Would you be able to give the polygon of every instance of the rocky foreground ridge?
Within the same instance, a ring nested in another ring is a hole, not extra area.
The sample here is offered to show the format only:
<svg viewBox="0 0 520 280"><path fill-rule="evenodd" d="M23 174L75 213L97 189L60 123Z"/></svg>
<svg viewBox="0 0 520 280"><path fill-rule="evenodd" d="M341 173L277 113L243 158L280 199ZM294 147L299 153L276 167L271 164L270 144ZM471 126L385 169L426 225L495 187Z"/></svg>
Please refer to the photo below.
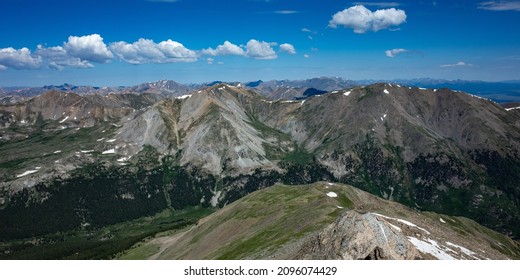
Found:
<svg viewBox="0 0 520 280"><path fill-rule="evenodd" d="M506 237L479 225L473 221L465 218L418 211L377 197L347 185L323 182L319 182L311 185L291 186L279 185L253 193L202 219L196 226L171 234L151 239L138 244L128 251L126 256L138 251L146 251L150 259L346 259L392 259L396 260L409 259L499 259L518 258L520 252L518 244Z"/></svg>

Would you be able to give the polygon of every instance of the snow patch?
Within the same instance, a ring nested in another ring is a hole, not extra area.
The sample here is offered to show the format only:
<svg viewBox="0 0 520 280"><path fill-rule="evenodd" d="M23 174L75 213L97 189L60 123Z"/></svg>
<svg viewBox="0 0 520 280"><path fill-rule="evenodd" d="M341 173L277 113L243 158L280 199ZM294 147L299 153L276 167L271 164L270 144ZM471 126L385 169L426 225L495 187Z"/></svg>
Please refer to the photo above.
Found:
<svg viewBox="0 0 520 280"><path fill-rule="evenodd" d="M301 103L302 106L305 102L305 101L304 99Z"/></svg>
<svg viewBox="0 0 520 280"><path fill-rule="evenodd" d="M327 195L329 197L334 197L332 198L337 197L337 194L334 192L328 192Z"/></svg>
<svg viewBox="0 0 520 280"><path fill-rule="evenodd" d="M52 152L55 154L57 154L63 152L61 150L57 150L57 151Z"/></svg>
<svg viewBox="0 0 520 280"><path fill-rule="evenodd" d="M507 111L520 109L520 107L515 107L511 108L506 108L505 110Z"/></svg>
<svg viewBox="0 0 520 280"><path fill-rule="evenodd" d="M61 123L62 123L66 121L69 117L70 116L64 116L66 117L62 120L58 122Z"/></svg>
<svg viewBox="0 0 520 280"><path fill-rule="evenodd" d="M431 233L425 229L418 226L408 221L401 219L390 217L381 214L375 213L371 213L377 216L379 216L388 219L394 220L411 227L414 227L423 231L429 235Z"/></svg>
<svg viewBox="0 0 520 280"><path fill-rule="evenodd" d="M79 152L84 153L91 153L95 151L93 150L82 150Z"/></svg>
<svg viewBox="0 0 520 280"><path fill-rule="evenodd" d="M339 209L342 209L345 208L337 205L336 207Z"/></svg>
<svg viewBox="0 0 520 280"><path fill-rule="evenodd" d="M408 239L419 251L423 253L427 253L432 255L438 259L443 260L455 260L455 258L442 249L440 247L437 242L431 239L427 239L427 241L420 240L416 238L412 237L408 237Z"/></svg>
<svg viewBox="0 0 520 280"><path fill-rule="evenodd" d="M123 157L116 160L119 162L123 162L127 161L130 157Z"/></svg>
<svg viewBox="0 0 520 280"><path fill-rule="evenodd" d="M439 221L442 223L447 223L441 218L439 218Z"/></svg>
<svg viewBox="0 0 520 280"><path fill-rule="evenodd" d="M452 247L460 249L460 251L466 255L470 256L474 258L478 258L475 256L478 255L474 252L466 248L459 245L454 244L450 242L446 242L446 244Z"/></svg>
<svg viewBox="0 0 520 280"><path fill-rule="evenodd" d="M185 99L190 97L193 95L184 95L180 96L174 98L176 99Z"/></svg>
<svg viewBox="0 0 520 280"><path fill-rule="evenodd" d="M389 91L386 89L384 89L384 93L387 94L389 94Z"/></svg>
<svg viewBox="0 0 520 280"><path fill-rule="evenodd" d="M331 92L333 93L338 93L338 91L336 90L334 91Z"/></svg>
<svg viewBox="0 0 520 280"><path fill-rule="evenodd" d="M401 228L390 223L388 223L391 227L400 232L401 232Z"/></svg>
<svg viewBox="0 0 520 280"><path fill-rule="evenodd" d="M25 171L25 172L15 176L18 178L31 174L35 173L39 171L38 169L34 169L36 170L31 170Z"/></svg>
<svg viewBox="0 0 520 280"><path fill-rule="evenodd" d="M110 139L105 142L111 143L116 141L116 139Z"/></svg>
<svg viewBox="0 0 520 280"><path fill-rule="evenodd" d="M490 99L482 97L468 93L465 93L468 95L472 97L484 100L491 101Z"/></svg>
<svg viewBox="0 0 520 280"><path fill-rule="evenodd" d="M345 96L349 96L351 92L352 91L347 91L343 93Z"/></svg>
<svg viewBox="0 0 520 280"><path fill-rule="evenodd" d="M98 142L105 140L104 139L106 138L101 138L99 139L95 140Z"/></svg>
<svg viewBox="0 0 520 280"><path fill-rule="evenodd" d="M115 149L108 149L110 150L103 151L102 154L114 154L115 153Z"/></svg>

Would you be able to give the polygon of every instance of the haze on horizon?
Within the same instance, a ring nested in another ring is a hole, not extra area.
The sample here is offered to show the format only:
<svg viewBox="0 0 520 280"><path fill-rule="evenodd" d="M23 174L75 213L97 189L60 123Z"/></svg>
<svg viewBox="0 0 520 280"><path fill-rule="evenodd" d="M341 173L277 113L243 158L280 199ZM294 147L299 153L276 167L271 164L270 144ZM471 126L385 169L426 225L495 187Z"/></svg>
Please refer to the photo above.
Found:
<svg viewBox="0 0 520 280"><path fill-rule="evenodd" d="M300 79L324 76L337 76L349 79L407 79L420 78L480 80L489 81L520 80L520 8L520 1L400 1L396 2L364 1L230 0L224 5L218 0L151 0L63 1L7 0L3 2L4 13L0 20L3 27L0 32L0 86L37 86L66 83L103 86L134 85L141 82L169 79L184 83L213 81L240 81L282 79Z"/></svg>

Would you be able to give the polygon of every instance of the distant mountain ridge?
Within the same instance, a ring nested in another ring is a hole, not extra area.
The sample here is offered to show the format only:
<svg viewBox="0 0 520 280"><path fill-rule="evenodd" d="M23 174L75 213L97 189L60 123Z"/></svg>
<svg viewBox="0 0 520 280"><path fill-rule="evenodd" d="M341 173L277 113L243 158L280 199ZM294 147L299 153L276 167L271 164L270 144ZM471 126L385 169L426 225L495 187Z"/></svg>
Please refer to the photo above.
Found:
<svg viewBox="0 0 520 280"><path fill-rule="evenodd" d="M69 84L64 84L59 86L29 87L10 87L0 88L0 104L8 104L36 96L50 90L57 90L82 94L98 94L105 95L111 93L118 93L122 94L131 93L152 93L167 97L182 96L192 91L222 83L226 83L230 85L251 88L273 100L279 99L290 100L303 98L306 91L312 89L320 91L333 91L363 85L367 85L380 82L387 83L396 83L407 86L430 88L447 88L472 93L495 101L499 103L520 102L520 81L491 82L456 80L431 79L427 78L421 79L373 80L348 80L337 77L322 77L303 80L280 80L244 82L228 82L218 81L196 84L181 84L171 80L160 80L156 82L150 82L132 86L105 87L87 86L77 86Z"/></svg>

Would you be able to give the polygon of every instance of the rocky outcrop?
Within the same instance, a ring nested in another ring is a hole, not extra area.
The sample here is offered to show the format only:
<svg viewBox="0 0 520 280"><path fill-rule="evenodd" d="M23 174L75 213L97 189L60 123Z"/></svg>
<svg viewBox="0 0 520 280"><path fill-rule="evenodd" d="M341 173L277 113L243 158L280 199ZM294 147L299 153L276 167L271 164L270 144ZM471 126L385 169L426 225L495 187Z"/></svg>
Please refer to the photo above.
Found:
<svg viewBox="0 0 520 280"><path fill-rule="evenodd" d="M350 260L363 259L372 260L387 259L398 260L415 259L420 258L420 254L413 245L408 240L400 228L391 224L381 217L371 213L362 214L355 211L349 211L345 213L333 223L328 226L315 237L302 246L296 257L300 259L341 259Z"/></svg>

